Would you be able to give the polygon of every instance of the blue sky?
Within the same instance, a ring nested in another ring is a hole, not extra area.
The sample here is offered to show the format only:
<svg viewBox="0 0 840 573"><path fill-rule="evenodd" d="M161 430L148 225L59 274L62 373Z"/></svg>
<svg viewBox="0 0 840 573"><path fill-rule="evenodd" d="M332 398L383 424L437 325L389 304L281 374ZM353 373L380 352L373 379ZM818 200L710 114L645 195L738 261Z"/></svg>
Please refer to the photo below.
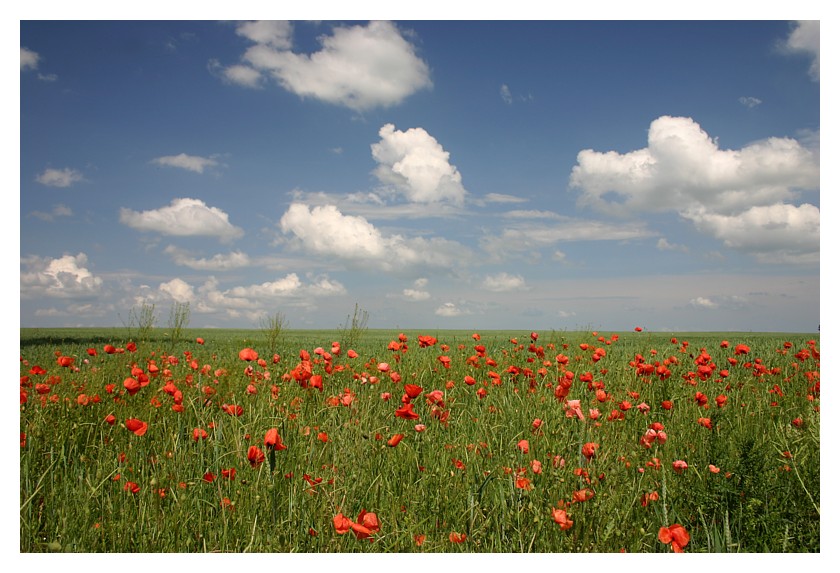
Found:
<svg viewBox="0 0 840 573"><path fill-rule="evenodd" d="M154 303L162 327L174 302L189 303L193 327L253 327L280 311L291 328L336 328L359 303L374 328L556 329L816 332L820 319L820 23L813 21L226 21L20 21L20 326L120 326L132 308Z"/></svg>

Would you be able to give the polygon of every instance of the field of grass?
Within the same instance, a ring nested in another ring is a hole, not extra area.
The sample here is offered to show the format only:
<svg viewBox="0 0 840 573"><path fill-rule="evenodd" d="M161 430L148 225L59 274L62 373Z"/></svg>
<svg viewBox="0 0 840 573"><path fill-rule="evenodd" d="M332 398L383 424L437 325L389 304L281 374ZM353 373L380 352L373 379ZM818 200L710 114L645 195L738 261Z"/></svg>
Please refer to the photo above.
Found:
<svg viewBox="0 0 840 573"><path fill-rule="evenodd" d="M299 330L186 330L175 340L158 328L133 341L124 329L20 329L20 552L576 552L820 552L820 486L819 337L809 334L594 332Z"/></svg>

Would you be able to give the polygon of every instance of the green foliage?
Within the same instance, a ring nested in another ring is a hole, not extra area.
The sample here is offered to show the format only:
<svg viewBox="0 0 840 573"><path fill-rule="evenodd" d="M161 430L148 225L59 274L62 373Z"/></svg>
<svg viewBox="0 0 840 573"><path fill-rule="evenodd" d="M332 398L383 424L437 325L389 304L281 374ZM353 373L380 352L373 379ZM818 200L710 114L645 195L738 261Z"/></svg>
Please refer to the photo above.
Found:
<svg viewBox="0 0 840 573"><path fill-rule="evenodd" d="M283 340L284 332L287 326L285 315L278 311L274 314L260 319L260 327L265 337L267 346L270 353L274 354L277 350L279 344L282 344Z"/></svg>
<svg viewBox="0 0 840 573"><path fill-rule="evenodd" d="M369 313L362 308L356 303L354 306L353 314L348 316L344 324L340 329L340 334L339 339L342 347L347 348L352 348L358 345L362 338L368 330L367 325L369 317Z"/></svg>
<svg viewBox="0 0 840 573"><path fill-rule="evenodd" d="M725 335L751 346L746 356L720 346L720 335L687 335L688 345L670 343L670 336L622 334L608 345L591 333L568 332L532 342L526 332L483 332L479 341L464 331L390 333L366 330L365 315L357 306L345 329L334 331L290 331L276 315L276 337L262 340L252 331L181 331L181 336L141 341L132 352L121 330L21 330L20 551L137 552L666 552L672 549L657 539L659 528L681 523L690 534L689 552L820 552L820 480L819 355L806 336L776 335ZM371 541L337 533L332 520L340 512L354 521L363 509L377 514L382 526ZM412 403L419 420L397 418L405 383L423 387ZM303 349L310 354L309 372L322 378L323 391L297 380ZM132 395L123 385L133 365L142 369L149 382ZM662 423L668 439L645 448L640 439L653 423ZM692 378L703 347L717 368L707 379ZM667 360L671 377L639 374L639 364ZM575 373L566 402L556 400L554 388L567 371ZM286 449L269 452L262 437L276 427ZM564 508L574 524L565 531L551 518L555 508ZM267 363L241 361L237 353L246 346L256 349ZM125 423L134 417L149 424L145 435L134 435ZM252 466L247 455L252 445L265 453L265 462ZM416 334L433 334L438 343L421 349ZM587 441L600 445L591 461L581 451ZM315 354L315 347L327 348L341 340L341 352ZM347 357L355 323L357 359ZM689 465L681 474L672 470L675 459ZM452 532L467 535L462 545L449 540ZM397 433L405 436L395 448L386 444ZM74 359L68 367L57 364L57 355ZM569 406L579 399L583 421ZM608 394L602 402L595 394L600 384ZM696 400L697 391L709 397L705 407ZM194 430L206 430L207 439L194 439ZM697 422L699 418L711 418L711 430ZM570 360L562 367L555 358L562 353ZM719 394L728 397L723 407L714 402ZM596 347L606 352L594 362ZM105 354L106 343L119 349ZM517 446L527 439L528 453Z"/></svg>

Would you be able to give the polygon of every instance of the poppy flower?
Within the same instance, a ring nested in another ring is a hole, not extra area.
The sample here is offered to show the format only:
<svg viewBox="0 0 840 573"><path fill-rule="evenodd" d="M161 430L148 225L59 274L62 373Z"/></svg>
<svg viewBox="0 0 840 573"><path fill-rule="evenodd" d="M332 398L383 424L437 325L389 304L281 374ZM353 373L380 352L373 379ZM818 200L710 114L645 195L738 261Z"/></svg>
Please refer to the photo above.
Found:
<svg viewBox="0 0 840 573"><path fill-rule="evenodd" d="M698 424L708 429L712 429L712 420L709 418L704 418L700 417L702 418L698 418Z"/></svg>
<svg viewBox="0 0 840 573"><path fill-rule="evenodd" d="M124 487L124 491L129 491L133 494L137 494L140 490L140 486L136 483L135 482L127 481Z"/></svg>
<svg viewBox="0 0 840 573"><path fill-rule="evenodd" d="M143 436L147 432L148 428L148 424L147 423L135 418L130 418L125 421L125 425L128 430L132 431L135 435L139 436Z"/></svg>
<svg viewBox="0 0 840 573"><path fill-rule="evenodd" d="M517 447L523 454L528 454L529 452L529 444L528 440L523 439L518 442Z"/></svg>
<svg viewBox="0 0 840 573"><path fill-rule="evenodd" d="M255 468L261 464L265 461L265 454L261 449L253 445L249 447L247 454L247 458L251 466Z"/></svg>
<svg viewBox="0 0 840 573"><path fill-rule="evenodd" d="M595 455L596 451L599 447L599 444L590 442L586 442L582 447L581 452L583 456L587 458L587 460L591 460Z"/></svg>
<svg viewBox="0 0 840 573"><path fill-rule="evenodd" d="M254 361L258 359L258 353L251 348L244 348L239 352L239 356L240 360L246 361L251 362L249 361Z"/></svg>
<svg viewBox="0 0 840 573"><path fill-rule="evenodd" d="M352 522L349 518L340 513L333 517L333 524L335 529L338 534L344 534L350 531Z"/></svg>
<svg viewBox="0 0 840 573"><path fill-rule="evenodd" d="M200 337L199 337L195 340L197 344L202 345L205 343L204 339Z"/></svg>
<svg viewBox="0 0 840 573"><path fill-rule="evenodd" d="M531 461L531 469L534 474L541 474L542 472L542 462L536 459Z"/></svg>
<svg viewBox="0 0 840 573"><path fill-rule="evenodd" d="M355 532L358 539L366 538L381 529L381 525L376 514L371 512L366 512L363 508L357 518L356 523L352 523L350 527Z"/></svg>
<svg viewBox="0 0 840 573"><path fill-rule="evenodd" d="M139 381L134 378L130 377L125 379L123 384L125 389L126 389L130 396L134 395L141 389L141 385Z"/></svg>
<svg viewBox="0 0 840 573"><path fill-rule="evenodd" d="M677 460L672 463L672 466L674 470L677 474L681 474L684 470L688 468L688 466L686 462L682 460Z"/></svg>
<svg viewBox="0 0 840 573"><path fill-rule="evenodd" d="M244 408L240 405L226 404L222 404L221 408L226 414L237 417L240 416L244 413Z"/></svg>
<svg viewBox="0 0 840 573"><path fill-rule="evenodd" d="M107 344L103 347L104 352L107 354L112 354L116 353L116 349L113 345Z"/></svg>
<svg viewBox="0 0 840 573"><path fill-rule="evenodd" d="M552 517L555 522L560 526L561 530L567 530L572 527L574 522L568 518L567 512L565 510L557 508L552 509Z"/></svg>
<svg viewBox="0 0 840 573"><path fill-rule="evenodd" d="M404 437L404 434L396 434L390 438L387 442L388 447L396 447Z"/></svg>
<svg viewBox="0 0 840 573"><path fill-rule="evenodd" d="M450 542L460 544L465 542L468 536L464 533L451 532L448 537Z"/></svg>
<svg viewBox="0 0 840 573"><path fill-rule="evenodd" d="M572 502L584 502L590 499L594 496L594 491L589 488L586 488L572 492Z"/></svg>
<svg viewBox="0 0 840 573"><path fill-rule="evenodd" d="M264 439L264 445L268 448L276 450L284 450L288 448L282 443L282 440L276 428L272 428L266 432Z"/></svg>
<svg viewBox="0 0 840 573"><path fill-rule="evenodd" d="M68 367L72 366L75 360L75 358L68 356L62 356L58 357L57 362L61 367Z"/></svg>
<svg viewBox="0 0 840 573"><path fill-rule="evenodd" d="M690 540L690 536L683 526L678 524L674 524L668 527L661 527L658 534L658 538L662 543L671 544L672 550L676 553L682 553L684 549L688 544Z"/></svg>
<svg viewBox="0 0 840 573"><path fill-rule="evenodd" d="M395 417L404 419L413 420L417 419L421 416L413 411L414 406L413 403L407 403L402 406L395 411Z"/></svg>
<svg viewBox="0 0 840 573"><path fill-rule="evenodd" d="M412 399L418 397L422 392L422 387L412 384L405 384L404 387L405 393Z"/></svg>
<svg viewBox="0 0 840 573"><path fill-rule="evenodd" d="M208 435L208 434L205 429L199 428L195 428L193 431L193 440L197 442L201 440L207 439Z"/></svg>

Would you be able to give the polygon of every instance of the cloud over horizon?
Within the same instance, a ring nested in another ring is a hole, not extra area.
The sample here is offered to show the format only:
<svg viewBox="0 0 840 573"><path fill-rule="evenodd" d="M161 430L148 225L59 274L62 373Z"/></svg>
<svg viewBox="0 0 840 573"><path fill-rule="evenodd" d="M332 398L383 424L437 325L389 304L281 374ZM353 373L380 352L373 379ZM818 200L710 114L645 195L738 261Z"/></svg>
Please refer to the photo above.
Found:
<svg viewBox="0 0 840 573"><path fill-rule="evenodd" d="M119 214L120 222L136 230L155 232L165 235L178 236L206 236L215 237L224 243L241 237L245 234L242 229L231 224L228 219L228 214L217 208L207 206L202 200L189 198L176 198L167 206L161 208L139 212L126 208L121 208Z"/></svg>

